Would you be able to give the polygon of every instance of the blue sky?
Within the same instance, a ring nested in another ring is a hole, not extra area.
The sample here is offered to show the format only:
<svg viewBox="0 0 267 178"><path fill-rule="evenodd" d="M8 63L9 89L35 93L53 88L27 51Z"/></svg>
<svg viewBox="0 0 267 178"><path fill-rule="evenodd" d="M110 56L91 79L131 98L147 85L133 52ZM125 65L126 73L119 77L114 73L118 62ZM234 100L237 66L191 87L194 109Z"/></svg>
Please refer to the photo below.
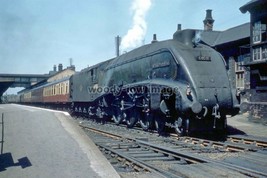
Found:
<svg viewBox="0 0 267 178"><path fill-rule="evenodd" d="M128 0L0 0L0 73L20 73L43 74L52 69L54 64L62 63L64 67L69 66L69 58L72 58L77 70L80 70L86 67L111 58L115 56L115 35L125 36L133 24L134 11L131 10L132 1ZM214 25L214 30L224 30L244 23L249 22L249 13L243 15L239 10L240 7L250 1L248 0L162 0L151 0L151 3L144 16L144 20L146 24L146 31L143 37L142 43L150 43L152 39L153 34L156 33L159 40L163 40L170 39L177 28L177 24L181 23L183 29L190 28L203 29L203 23L206 13L206 9L212 9L212 15L215 20Z"/></svg>

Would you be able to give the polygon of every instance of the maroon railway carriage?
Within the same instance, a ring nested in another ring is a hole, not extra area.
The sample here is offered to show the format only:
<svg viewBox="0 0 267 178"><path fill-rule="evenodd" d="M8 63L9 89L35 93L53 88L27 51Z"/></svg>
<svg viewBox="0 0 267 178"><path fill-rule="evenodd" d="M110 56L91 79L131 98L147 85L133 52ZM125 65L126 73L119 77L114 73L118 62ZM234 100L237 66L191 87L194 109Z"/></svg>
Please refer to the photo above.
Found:
<svg viewBox="0 0 267 178"><path fill-rule="evenodd" d="M71 77L67 77L62 79L54 81L55 82L47 83L47 84L43 86L43 102L46 103L64 104L69 103L70 94L69 93L69 78Z"/></svg>
<svg viewBox="0 0 267 178"><path fill-rule="evenodd" d="M56 80L52 82L49 82L43 85L26 90L20 93L20 102L23 103L32 105L45 106L52 106L52 107L56 106L60 108L65 108L69 107L70 99L69 101L70 96L69 83L69 78L71 77L67 77L59 80Z"/></svg>

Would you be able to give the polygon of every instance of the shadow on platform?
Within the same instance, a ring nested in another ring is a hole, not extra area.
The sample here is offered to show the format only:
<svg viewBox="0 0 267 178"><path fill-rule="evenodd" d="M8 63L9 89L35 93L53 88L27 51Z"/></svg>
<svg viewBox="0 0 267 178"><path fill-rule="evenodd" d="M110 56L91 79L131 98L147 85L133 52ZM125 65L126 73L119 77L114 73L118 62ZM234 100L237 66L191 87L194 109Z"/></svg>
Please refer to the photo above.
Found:
<svg viewBox="0 0 267 178"><path fill-rule="evenodd" d="M228 125L228 135L248 135L243 131L238 129L238 128Z"/></svg>
<svg viewBox="0 0 267 178"><path fill-rule="evenodd" d="M16 163L15 164L11 153L4 153L0 155L0 172L7 170L5 169L7 168L15 166L21 166L22 169L24 169L24 168L32 166L32 165L29 159L27 158L29 157L25 157L18 159L18 162Z"/></svg>

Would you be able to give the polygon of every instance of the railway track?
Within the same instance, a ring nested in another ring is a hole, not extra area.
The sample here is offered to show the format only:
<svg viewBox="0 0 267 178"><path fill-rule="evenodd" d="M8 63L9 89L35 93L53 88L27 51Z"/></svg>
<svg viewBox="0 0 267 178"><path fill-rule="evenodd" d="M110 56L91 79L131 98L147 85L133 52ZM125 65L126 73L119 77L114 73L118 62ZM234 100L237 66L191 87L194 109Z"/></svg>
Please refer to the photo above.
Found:
<svg viewBox="0 0 267 178"><path fill-rule="evenodd" d="M182 142L188 143L192 145L197 145L204 148L209 148L223 151L232 152L243 152L250 151L255 152L259 150L267 150L267 141L265 141L257 139L253 139L240 136L228 136L226 140L222 142L223 141L215 141L204 139L192 137L177 137L176 135L172 135L170 136L176 140L177 140L177 142L173 141L173 144L179 144Z"/></svg>
<svg viewBox="0 0 267 178"><path fill-rule="evenodd" d="M179 139L171 137L164 138L154 136L157 134L148 133L144 134L142 131L133 129L130 130L122 127L106 126L102 126L98 124L88 125L81 124L81 127L83 127L91 138L107 156L111 163L115 164L114 168L121 172L131 172L131 174L152 174L157 177L220 177L224 176L231 177L266 177L267 173L264 166L267 162L263 160L259 161L263 168L257 169L253 169L244 165L236 163L232 163L231 159L227 160L220 160L212 159L202 155L207 153L212 154L239 152L254 153L253 160L255 161L257 157L256 151L251 149L243 148L235 142L226 141L226 146L221 145L213 141L212 144L203 139L198 140L194 138L186 137ZM248 155L246 158L242 156L242 159L250 160ZM191 149L194 148L198 147L200 149ZM267 158L265 151L264 156Z"/></svg>
<svg viewBox="0 0 267 178"><path fill-rule="evenodd" d="M222 141L217 141L188 136L180 137L175 134L169 133L168 137L164 137L164 142L175 146L181 146L181 144L184 148L195 149L193 150L201 149L202 153L204 150L208 151L213 152L217 150L217 152L243 152L250 151L255 152L259 150L267 150L267 139L265 140L254 137L255 138L250 138L246 136L227 136L226 140ZM147 132L143 131L140 127L135 127L131 129L127 129L126 125L117 125L111 122L106 125L114 126L128 131L126 132L131 132L135 135L135 132L139 132L143 135L149 135L153 134L157 137L154 137L154 141L157 142L159 141L159 137L157 136L157 132L154 130L149 131L151 132ZM149 140L153 142L153 139Z"/></svg>
<svg viewBox="0 0 267 178"><path fill-rule="evenodd" d="M252 138L241 136L229 136L227 140L229 142L240 144L251 146L252 148L256 148L267 149L267 139L266 139Z"/></svg>

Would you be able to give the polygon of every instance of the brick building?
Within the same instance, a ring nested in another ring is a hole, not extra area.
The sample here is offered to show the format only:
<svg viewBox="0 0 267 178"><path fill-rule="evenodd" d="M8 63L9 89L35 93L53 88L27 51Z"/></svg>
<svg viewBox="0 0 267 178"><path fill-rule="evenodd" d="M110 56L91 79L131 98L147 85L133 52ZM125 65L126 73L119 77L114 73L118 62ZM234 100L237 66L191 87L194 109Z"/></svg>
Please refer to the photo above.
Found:
<svg viewBox="0 0 267 178"><path fill-rule="evenodd" d="M201 38L201 42L206 44L217 50L217 51L221 53L225 60L231 84L233 88L236 92L240 99L240 103L247 99L243 97L246 88L250 85L249 78L249 71L245 70L244 61L249 60L250 58L250 22L222 31L213 31L213 24L215 20L212 17L211 11L209 8L206 12L206 17L203 21L204 25L204 30L199 30Z"/></svg>
<svg viewBox="0 0 267 178"><path fill-rule="evenodd" d="M201 38L203 42L209 45L221 53L225 59L228 72L233 89L235 89L240 97L241 107L241 112L249 112L249 119L256 122L267 123L267 34L266 30L267 18L267 0L252 0L240 8L241 13L250 13L250 22L222 31L213 31L213 24L215 20L212 17L211 10L207 10L206 17L203 22L204 24L204 30L201 30Z"/></svg>
<svg viewBox="0 0 267 178"><path fill-rule="evenodd" d="M267 18L267 0L252 0L240 8L240 12L245 13L250 12L250 55L252 56L244 61L244 65L249 74L248 79L248 84L245 88L245 93L244 98L247 100L241 105L241 109L250 113L250 120L261 122L267 124L267 34L266 30Z"/></svg>

